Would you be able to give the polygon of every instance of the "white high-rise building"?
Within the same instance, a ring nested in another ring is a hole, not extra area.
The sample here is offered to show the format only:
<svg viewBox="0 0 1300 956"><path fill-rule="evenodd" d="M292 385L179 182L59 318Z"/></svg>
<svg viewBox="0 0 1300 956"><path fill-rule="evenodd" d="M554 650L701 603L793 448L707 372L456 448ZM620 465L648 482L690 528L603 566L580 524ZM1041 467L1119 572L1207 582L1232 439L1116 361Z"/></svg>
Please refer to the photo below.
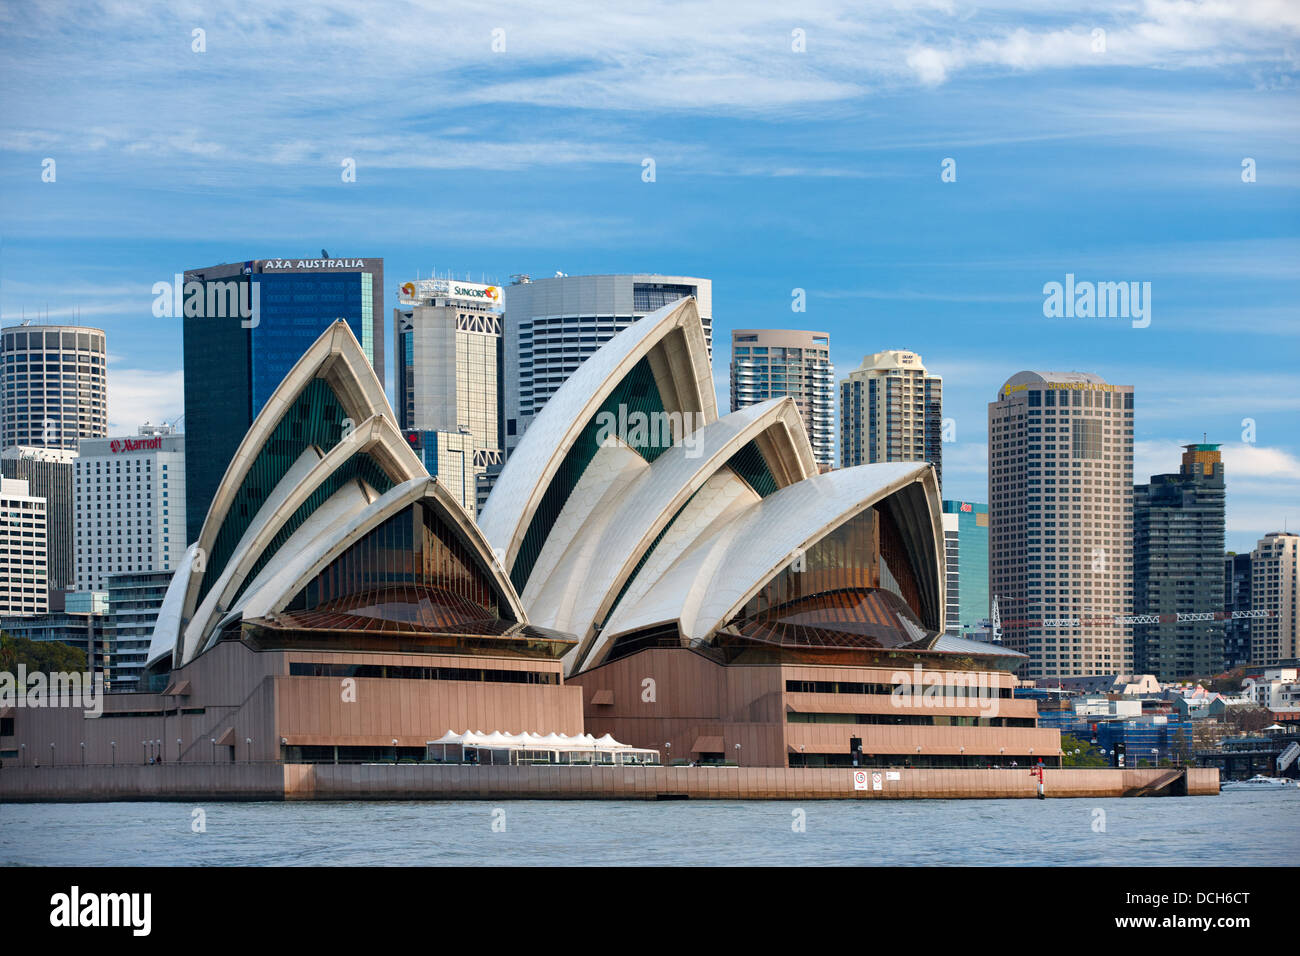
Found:
<svg viewBox="0 0 1300 956"><path fill-rule="evenodd" d="M1300 535L1293 533L1273 532L1264 536L1251 554L1251 610L1267 612L1267 616L1253 619L1250 633L1251 664L1273 666L1285 661L1293 661L1300 657L1300 628L1296 619L1300 611Z"/></svg>
<svg viewBox="0 0 1300 956"><path fill-rule="evenodd" d="M1000 604L1002 643L1031 657L1017 674L1030 680L1133 672L1132 626L1123 620L1131 615L1133 604L1133 387L1110 385L1093 373L1024 371L1006 381L989 407L989 590Z"/></svg>
<svg viewBox="0 0 1300 956"><path fill-rule="evenodd" d="M105 590L107 574L172 570L186 551L185 436L170 426L145 425L132 437L82 440L75 473L74 502L76 537L76 583L78 591Z"/></svg>
<svg viewBox="0 0 1300 956"><path fill-rule="evenodd" d="M448 279L427 279L404 283L393 315L397 384L396 414L409 443L429 471L457 495L463 507L472 514L477 512L480 480L491 467L501 465L500 386L502 324L500 287Z"/></svg>
<svg viewBox="0 0 1300 956"><path fill-rule="evenodd" d="M712 333L711 281L703 278L649 274L558 276L534 280L520 275L505 291L504 413L506 450L514 448L539 410L575 370L603 344L647 314L686 296L695 296L711 359Z"/></svg>
<svg viewBox="0 0 1300 956"><path fill-rule="evenodd" d="M880 462L929 461L934 467L942 485L942 377L928 373L919 354L905 350L887 350L866 356L859 367L840 382L840 461L842 468Z"/></svg>
<svg viewBox="0 0 1300 956"><path fill-rule="evenodd" d="M0 334L0 449L15 446L76 450L79 439L101 437L107 434L106 340L104 331L80 326L22 325L5 328Z"/></svg>
<svg viewBox="0 0 1300 956"><path fill-rule="evenodd" d="M24 616L48 613L49 608L47 574L48 548L45 499L30 495L27 479L0 478L0 616Z"/></svg>
<svg viewBox="0 0 1300 956"><path fill-rule="evenodd" d="M735 411L774 398L789 396L796 401L818 464L828 469L834 465L834 369L829 356L829 335L825 332L797 330L741 329L732 331L731 392L731 410Z"/></svg>

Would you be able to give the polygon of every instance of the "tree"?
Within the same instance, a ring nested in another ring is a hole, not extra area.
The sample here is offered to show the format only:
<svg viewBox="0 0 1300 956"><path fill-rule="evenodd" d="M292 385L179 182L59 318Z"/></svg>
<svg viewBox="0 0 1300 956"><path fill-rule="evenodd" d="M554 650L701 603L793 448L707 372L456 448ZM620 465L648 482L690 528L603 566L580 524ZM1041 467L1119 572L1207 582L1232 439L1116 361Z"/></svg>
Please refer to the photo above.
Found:
<svg viewBox="0 0 1300 956"><path fill-rule="evenodd" d="M0 631L0 671L16 673L18 666L23 665L28 672L56 673L85 672L87 661L85 652L62 642L44 641L35 641L28 638L16 638Z"/></svg>
<svg viewBox="0 0 1300 956"><path fill-rule="evenodd" d="M1064 753L1062 760L1062 767L1103 767L1108 766L1106 760L1097 747L1072 735L1062 733L1061 738L1061 748ZM1076 749L1079 753L1075 754Z"/></svg>

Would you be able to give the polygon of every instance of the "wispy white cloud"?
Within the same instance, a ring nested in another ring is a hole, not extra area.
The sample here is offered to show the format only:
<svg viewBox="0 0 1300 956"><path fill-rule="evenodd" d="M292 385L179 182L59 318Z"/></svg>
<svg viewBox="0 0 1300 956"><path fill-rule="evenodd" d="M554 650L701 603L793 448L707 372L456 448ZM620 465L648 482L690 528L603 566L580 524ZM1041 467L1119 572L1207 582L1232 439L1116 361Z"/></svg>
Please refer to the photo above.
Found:
<svg viewBox="0 0 1300 956"><path fill-rule="evenodd" d="M1242 0L1238 3L1149 0L1142 4L1095 4L1091 10L1056 8L1056 19L1070 21L1061 26L1006 26L985 36L953 37L915 47L907 54L907 64L920 82L938 86L957 72L981 69L1004 69L1023 71L1087 67L1132 66L1177 69L1272 61L1295 68L1296 56L1281 39L1300 35L1300 11L1284 0Z"/></svg>
<svg viewBox="0 0 1300 956"><path fill-rule="evenodd" d="M1296 66L1297 7L1279 0L1081 4L1047 10L1031 1L974 4L904 0L869 5L823 0L792 9L783 4L651 0L632 6L560 0L554 3L379 2L269 0L215 17L205 3L76 3L46 6L38 17L0 6L0 78L8 91L0 124L0 149L15 151L90 151L181 163L296 164L339 155L362 155L373 168L515 168L538 165L625 162L645 145L616 135L596 135L555 120L584 109L636 121L645 113L817 121L828 111L972 75L1050 73L1076 68L1198 70L1228 66L1268 78L1264 85L1283 89ZM1174 126L1255 133L1275 125L1275 107L1263 100L1252 109L1212 93L1190 99L1112 87L1102 91L1019 91L1013 104L1024 111L1028 94L1036 124L1000 125L993 138L1115 135ZM691 154L692 134L667 126L662 151L684 153L698 169L735 165ZM864 175L847 164L793 163L799 175ZM970 122L946 131L948 144L980 141L990 124ZM104 54L109 37L130 48L129 63ZM746 163L741 174L768 175L787 163ZM191 30L205 29L206 52L191 52ZM1106 29L1106 52L1094 51L1093 29ZM92 116L90 123L62 122L70 114Z"/></svg>
<svg viewBox="0 0 1300 956"><path fill-rule="evenodd" d="M109 403L108 414L111 434L133 434L138 426L146 422L174 421L182 414L184 407L183 373L179 370L169 371L156 371L116 367L110 363L107 374Z"/></svg>

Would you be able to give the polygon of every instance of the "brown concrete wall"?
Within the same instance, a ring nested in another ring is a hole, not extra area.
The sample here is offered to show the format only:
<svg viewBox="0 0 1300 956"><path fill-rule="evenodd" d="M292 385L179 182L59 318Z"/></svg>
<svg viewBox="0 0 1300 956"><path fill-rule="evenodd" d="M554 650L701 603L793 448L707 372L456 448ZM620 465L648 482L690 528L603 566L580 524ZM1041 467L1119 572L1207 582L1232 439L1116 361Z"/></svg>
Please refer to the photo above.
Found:
<svg viewBox="0 0 1300 956"><path fill-rule="evenodd" d="M366 678L355 679L355 701L344 701L341 677L275 677L278 733L292 745L389 746L395 737L403 747L421 747L451 730L462 732L467 730L578 734L584 731L580 688L560 685ZM561 669L558 662L443 655L432 661L429 656L348 654L346 663L383 663L392 666L435 666L557 672ZM294 653L290 660L340 660L339 656Z"/></svg>
<svg viewBox="0 0 1300 956"><path fill-rule="evenodd" d="M586 730L598 737L608 732L621 742L661 751L662 760L698 758L691 750L700 737L723 737L728 759L736 759L735 743L741 743L741 765L782 766L786 763L782 744L781 673L779 667L722 667L698 654L686 650L652 649L572 677L569 685L582 687ZM612 705L594 705L591 700L601 691L612 693ZM645 680L653 680L653 700L644 699L649 695Z"/></svg>
<svg viewBox="0 0 1300 956"><path fill-rule="evenodd" d="M1036 798L1037 777L1025 770L900 770L898 781L882 780L882 790L855 790L851 769L658 767L648 768L533 767L524 768L411 765L297 765L286 770L286 799L656 799L663 795L684 795L692 799L921 799ZM1137 796L1163 773L1158 769L1126 770L1046 770L1045 793L1048 797L1104 797ZM1218 793L1217 772L1192 771L1195 785L1188 788L1191 795Z"/></svg>
<svg viewBox="0 0 1300 956"><path fill-rule="evenodd" d="M656 799L663 795L705 799L925 799L1035 798L1037 777L1026 770L898 770L899 780L888 780L881 770L882 790L856 790L851 769L506 767L414 764L316 765L267 763L223 765L179 764L163 766L6 768L0 771L0 802L149 800L402 799ZM1045 796L1099 798L1141 795L1170 774L1162 769L1046 770ZM1188 795L1218 794L1218 772L1212 769L1188 770ZM871 787L872 771L867 771L867 787Z"/></svg>
<svg viewBox="0 0 1300 956"><path fill-rule="evenodd" d="M173 762L232 763L230 748L213 748L211 740L234 728L236 741L234 756L238 761L278 759L280 746L274 732L272 687L267 677L285 668L282 653L254 653L236 643L222 643L174 674L173 681L189 680L191 693L183 698L144 693L104 694L102 716L90 718L81 710L67 707L14 707L15 734L12 745L21 754L5 763L29 766L146 765L149 749L161 750L164 766ZM163 715L143 717L113 715L166 710ZM142 747L142 740L162 740L159 748ZM177 714L177 709L203 709L203 714Z"/></svg>
<svg viewBox="0 0 1300 956"><path fill-rule="evenodd" d="M864 754L897 756L899 762L912 755L983 755L998 763L1017 759L1022 766L1040 757L1050 761L1060 756L1060 734L1054 729L1031 727L978 727L862 724L786 723L786 710L815 713L916 714L933 716L1037 719L1035 701L993 698L982 702L936 698L894 700L890 695L826 694L785 691L786 680L849 681L894 685L901 674L911 681L915 675L910 667L889 668L812 665L719 665L698 653L683 649L650 649L572 677L569 684L582 687L587 730L597 736L607 733L634 746L659 749L665 765L673 758L696 759L692 749L700 737L722 737L727 760L736 760L738 742L740 766L787 767L790 752L848 754L850 737L862 737ZM1011 674L989 671L980 673L987 687L1014 688L1020 682ZM654 700L646 700L645 679L654 679ZM612 696L612 704L594 704L597 695Z"/></svg>
<svg viewBox="0 0 1300 956"><path fill-rule="evenodd" d="M444 655L254 651L237 642L220 643L172 675L171 683L189 682L189 693L181 697L142 693L103 695L104 715L89 719L82 710L67 707L13 708L16 735L4 738L4 748L18 751L18 756L4 760L7 766L148 765L148 754L160 751L164 766L174 763L225 764L281 760L281 738L293 745L335 744L389 747L395 737L403 747L422 747L449 729L576 734L584 732L581 689L565 685L357 678L355 703L343 702L341 678L288 677L289 662L465 667L560 672L559 661ZM113 715L160 711L165 714L145 717ZM213 746L230 732L231 746Z"/></svg>
<svg viewBox="0 0 1300 956"><path fill-rule="evenodd" d="M279 800L284 798L285 767L279 763L189 764L137 765L128 766L11 768L0 769L0 802L74 802L179 800L210 801L230 801Z"/></svg>

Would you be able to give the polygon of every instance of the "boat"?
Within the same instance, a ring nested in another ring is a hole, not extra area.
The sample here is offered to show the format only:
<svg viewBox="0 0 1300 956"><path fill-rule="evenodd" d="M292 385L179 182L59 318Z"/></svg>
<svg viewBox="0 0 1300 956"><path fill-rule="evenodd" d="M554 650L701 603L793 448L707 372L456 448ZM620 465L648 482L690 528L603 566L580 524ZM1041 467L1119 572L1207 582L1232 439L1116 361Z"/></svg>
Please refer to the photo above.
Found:
<svg viewBox="0 0 1300 956"><path fill-rule="evenodd" d="M1258 774L1247 780L1227 781L1221 785L1221 790L1270 790L1292 788L1297 787L1297 782L1287 778L1266 776Z"/></svg>

